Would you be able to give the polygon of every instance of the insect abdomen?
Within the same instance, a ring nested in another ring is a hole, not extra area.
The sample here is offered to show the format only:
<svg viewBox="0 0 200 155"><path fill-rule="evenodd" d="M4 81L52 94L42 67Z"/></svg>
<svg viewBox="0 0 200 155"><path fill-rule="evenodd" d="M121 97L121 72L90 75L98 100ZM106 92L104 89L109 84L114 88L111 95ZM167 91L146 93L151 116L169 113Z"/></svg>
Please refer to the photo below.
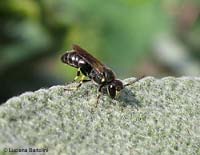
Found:
<svg viewBox="0 0 200 155"><path fill-rule="evenodd" d="M86 63L78 54L74 52L72 52L64 54L61 58L62 62L63 62L67 64L76 68L80 68L86 64Z"/></svg>

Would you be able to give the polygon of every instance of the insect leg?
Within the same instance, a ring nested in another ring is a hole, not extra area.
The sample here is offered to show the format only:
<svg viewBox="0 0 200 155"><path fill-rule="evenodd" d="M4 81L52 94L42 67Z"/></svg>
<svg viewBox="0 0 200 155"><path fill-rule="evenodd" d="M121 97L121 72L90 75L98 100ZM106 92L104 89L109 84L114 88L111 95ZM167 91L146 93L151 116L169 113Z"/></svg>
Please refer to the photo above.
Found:
<svg viewBox="0 0 200 155"><path fill-rule="evenodd" d="M101 95L100 92L97 96L97 98L96 102L95 107L97 107L99 103L99 100Z"/></svg>
<svg viewBox="0 0 200 155"><path fill-rule="evenodd" d="M90 79L85 79L81 82L84 83L91 81Z"/></svg>
<svg viewBox="0 0 200 155"><path fill-rule="evenodd" d="M91 81L90 79L85 79L81 81L80 82L77 86L69 88L65 88L65 90L74 91L72 90L77 90L83 83Z"/></svg>
<svg viewBox="0 0 200 155"><path fill-rule="evenodd" d="M104 85L100 85L98 89L98 92L96 93L98 93L95 107L99 106L98 105L101 94L102 89Z"/></svg>
<svg viewBox="0 0 200 155"><path fill-rule="evenodd" d="M98 89L98 92L102 92L101 91L104 85L100 85Z"/></svg>
<svg viewBox="0 0 200 155"><path fill-rule="evenodd" d="M76 81L77 79L81 78L80 84L79 82L78 86L69 88L64 89L66 90L70 90L68 91L76 90L81 86L82 82L81 81L83 81L84 77L84 75L81 75L81 71L80 68L78 68L76 77L74 79L72 82L72 83Z"/></svg>
<svg viewBox="0 0 200 155"><path fill-rule="evenodd" d="M85 79L86 76L82 75L80 81L79 85L76 87L79 88L83 83L91 81L90 79Z"/></svg>
<svg viewBox="0 0 200 155"><path fill-rule="evenodd" d="M80 68L78 68L76 77L74 78L73 82L77 80L80 76L81 73Z"/></svg>

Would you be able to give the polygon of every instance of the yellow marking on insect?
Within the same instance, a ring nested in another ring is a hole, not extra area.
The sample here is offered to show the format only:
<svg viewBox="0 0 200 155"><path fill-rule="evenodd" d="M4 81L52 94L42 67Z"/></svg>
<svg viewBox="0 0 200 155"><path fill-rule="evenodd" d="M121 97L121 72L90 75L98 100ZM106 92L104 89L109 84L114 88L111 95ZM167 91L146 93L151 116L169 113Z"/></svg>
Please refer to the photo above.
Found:
<svg viewBox="0 0 200 155"><path fill-rule="evenodd" d="M74 82L75 81L81 76L77 76L74 78Z"/></svg>
<svg viewBox="0 0 200 155"><path fill-rule="evenodd" d="M74 78L74 82L75 81L81 77L80 73L81 75L81 71L80 68L78 68L76 77Z"/></svg>
<svg viewBox="0 0 200 155"><path fill-rule="evenodd" d="M83 80L85 80L86 75L85 77L85 75L81 75L80 77L80 81L82 84Z"/></svg>

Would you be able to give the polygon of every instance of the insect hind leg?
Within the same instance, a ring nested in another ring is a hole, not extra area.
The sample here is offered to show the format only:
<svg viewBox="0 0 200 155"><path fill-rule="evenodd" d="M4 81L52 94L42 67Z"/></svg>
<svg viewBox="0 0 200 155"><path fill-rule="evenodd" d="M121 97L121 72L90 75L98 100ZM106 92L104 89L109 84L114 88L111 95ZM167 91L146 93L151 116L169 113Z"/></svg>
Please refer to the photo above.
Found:
<svg viewBox="0 0 200 155"><path fill-rule="evenodd" d="M76 77L74 78L73 82L74 82L78 79L80 78L81 74L80 68L78 68Z"/></svg>
<svg viewBox="0 0 200 155"><path fill-rule="evenodd" d="M86 76L82 75L79 83L77 87L78 90L79 86L80 88L82 84L88 82L92 80L88 79L84 79L85 77Z"/></svg>
<svg viewBox="0 0 200 155"><path fill-rule="evenodd" d="M80 67L77 72L77 76L75 77L73 81L77 81L75 80L80 79L79 82L79 84L77 86L69 88L64 89L66 90L76 90L80 87L81 87L82 84L87 82L92 81L90 79L86 79L85 80L86 76L82 74L81 73Z"/></svg>

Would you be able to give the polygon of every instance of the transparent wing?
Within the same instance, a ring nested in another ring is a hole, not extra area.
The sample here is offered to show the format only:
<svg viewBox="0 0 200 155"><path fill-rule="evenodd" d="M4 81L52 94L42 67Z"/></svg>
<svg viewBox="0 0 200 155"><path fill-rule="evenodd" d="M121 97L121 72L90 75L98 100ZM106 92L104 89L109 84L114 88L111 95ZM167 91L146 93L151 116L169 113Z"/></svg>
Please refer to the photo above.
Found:
<svg viewBox="0 0 200 155"><path fill-rule="evenodd" d="M105 69L105 65L103 64L98 60L90 54L85 50L81 48L81 47L77 45L73 45L73 50L76 52L89 64L97 71L100 73L103 73Z"/></svg>

